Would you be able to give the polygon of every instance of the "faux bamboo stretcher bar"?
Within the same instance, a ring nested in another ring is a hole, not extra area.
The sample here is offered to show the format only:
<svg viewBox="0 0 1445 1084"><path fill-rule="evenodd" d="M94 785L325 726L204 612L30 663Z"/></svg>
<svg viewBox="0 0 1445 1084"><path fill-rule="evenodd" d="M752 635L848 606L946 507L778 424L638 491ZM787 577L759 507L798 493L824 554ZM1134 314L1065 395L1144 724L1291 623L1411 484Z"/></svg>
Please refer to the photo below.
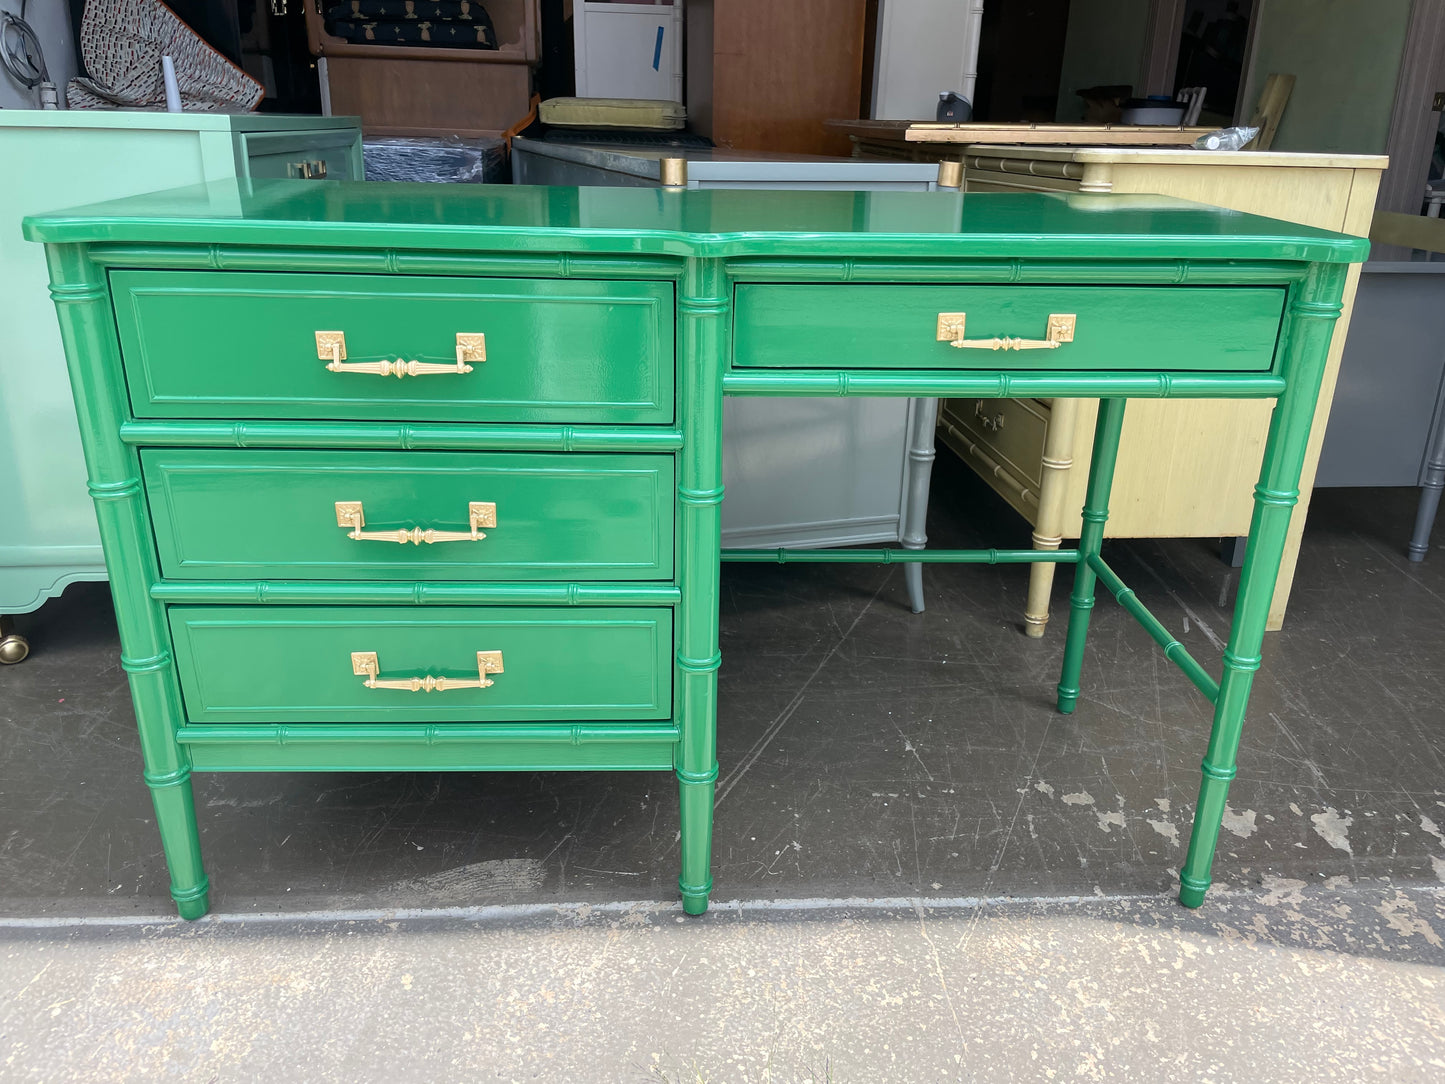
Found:
<svg viewBox="0 0 1445 1084"><path fill-rule="evenodd" d="M1191 908L1203 902L1331 334L1349 265L1365 257L1365 240L1175 200L1148 197L409 186L294 181L180 190L28 220L27 236L45 242L146 765L179 913L193 919L210 906L190 781L193 770L673 770L679 784L682 906L696 915L709 904L716 755L720 561L1075 566L1056 707L1078 708L1090 614L1100 588L1114 598L1215 708L1179 899ZM1101 401L1080 541L1075 549L722 550L720 540L723 396L1098 397ZM1215 677L1104 562L1101 539L1128 398L1275 398L1231 633ZM344 334L349 365L429 357L426 379L380 380L370 369L335 368L340 346ZM288 530L268 528L258 499L286 506Z"/></svg>

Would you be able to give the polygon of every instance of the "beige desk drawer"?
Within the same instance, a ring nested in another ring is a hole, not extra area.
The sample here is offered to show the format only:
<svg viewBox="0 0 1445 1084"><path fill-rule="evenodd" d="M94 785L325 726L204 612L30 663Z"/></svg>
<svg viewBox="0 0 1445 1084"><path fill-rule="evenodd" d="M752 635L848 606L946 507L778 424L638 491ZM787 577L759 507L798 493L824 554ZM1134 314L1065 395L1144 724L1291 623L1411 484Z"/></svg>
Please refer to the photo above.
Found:
<svg viewBox="0 0 1445 1084"><path fill-rule="evenodd" d="M1020 481L1037 491L1042 482L1042 460L1048 431L1050 407L1039 399L978 399L946 400L941 408L944 418L964 432L992 459L1005 467Z"/></svg>

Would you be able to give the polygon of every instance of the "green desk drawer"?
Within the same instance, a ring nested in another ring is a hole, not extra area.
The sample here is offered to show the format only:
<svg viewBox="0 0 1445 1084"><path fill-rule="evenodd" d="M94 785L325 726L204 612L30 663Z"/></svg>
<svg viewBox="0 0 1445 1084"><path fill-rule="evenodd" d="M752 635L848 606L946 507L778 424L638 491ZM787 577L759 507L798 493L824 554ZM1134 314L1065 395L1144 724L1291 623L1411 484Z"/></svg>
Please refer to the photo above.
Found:
<svg viewBox="0 0 1445 1084"><path fill-rule="evenodd" d="M132 410L139 418L181 418L586 423L670 423L673 417L673 286L660 282L459 278L381 275L117 270L110 276ZM357 369L400 360L441 370L403 376ZM480 352L468 346L458 372L459 336L484 336ZM329 347L336 332L344 338L336 357Z"/></svg>
<svg viewBox="0 0 1445 1084"><path fill-rule="evenodd" d="M337 722L413 722L634 721L667 719L671 716L672 610L662 608L390 607L176 607L168 612L187 717L192 722L242 723ZM489 688L424 688L427 678L474 684L480 680L478 652L501 663L488 671ZM368 687L364 664L352 655L373 656L378 680L406 684L415 677L422 689Z"/></svg>
<svg viewBox="0 0 1445 1084"><path fill-rule="evenodd" d="M739 367L856 369L907 369L911 368L1076 370L1267 371L1272 365L1286 295L1282 287L1221 287L801 284L738 284L733 365ZM1072 339L1051 348L1028 348L1028 342L1049 342L1050 317L1065 314L1075 317ZM961 313L964 340L984 345L960 349L939 336L956 337ZM995 349L995 340L1023 340Z"/></svg>
<svg viewBox="0 0 1445 1084"><path fill-rule="evenodd" d="M670 455L325 451L152 449L142 450L142 471L152 515L163 576L175 579L208 579L670 580L673 573L674 467ZM479 508L477 540L470 538L473 505ZM425 541L426 530L463 536ZM361 504L360 528L349 511ZM351 538L357 530L376 537Z"/></svg>

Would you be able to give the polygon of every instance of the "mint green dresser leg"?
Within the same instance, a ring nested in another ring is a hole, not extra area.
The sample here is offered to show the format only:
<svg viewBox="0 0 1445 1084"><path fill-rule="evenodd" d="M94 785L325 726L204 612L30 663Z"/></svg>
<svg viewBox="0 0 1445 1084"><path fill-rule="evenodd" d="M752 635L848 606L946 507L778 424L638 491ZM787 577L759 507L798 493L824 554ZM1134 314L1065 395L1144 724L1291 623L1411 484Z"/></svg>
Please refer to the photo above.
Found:
<svg viewBox="0 0 1445 1084"><path fill-rule="evenodd" d="M1117 457L1127 399L1102 399L1099 406L1079 547L1080 558L1076 570L1067 629L1061 678L1057 691L1058 711L1071 714L1075 709L1080 693L1081 670L1091 611L1094 606L1096 575L1086 556L1100 553L1105 525L1109 514L1108 504Z"/></svg>
<svg viewBox="0 0 1445 1084"><path fill-rule="evenodd" d="M1346 268L1341 265L1314 265L1304 286L1293 293L1284 334L1283 372L1290 381L1272 413L1228 645L1223 656L1223 669L1208 747L1202 765L1202 778L1189 847L1181 872L1179 902L1190 908L1201 906L1211 881L1211 870L1229 786L1237 771L1236 757L1253 678L1260 665L1264 631L1284 549L1292 509L1298 498L1298 486L1334 323L1338 315Z"/></svg>
<svg viewBox="0 0 1445 1084"><path fill-rule="evenodd" d="M171 894L183 919L200 918L208 909L208 882L202 866L190 777L191 763L187 750L177 742L175 731L185 721L163 606L150 597L149 588L159 577L144 504L138 455L118 438L127 413L119 352L104 273L89 262L83 246L47 246L51 283L79 415L92 423L81 427L83 448L107 567L112 571L111 585L122 649L122 665L129 677L144 764L144 777L151 790L161 838L171 876Z"/></svg>
<svg viewBox="0 0 1445 1084"><path fill-rule="evenodd" d="M685 912L699 915L706 910L711 889L711 845L714 798L718 769L716 757L716 689L719 664L718 612L720 560L722 373L727 355L730 299L721 261L693 259L688 262L681 299L680 419L684 437L679 474L680 585L682 596L678 611L677 706L681 736L675 768L679 782L682 866L679 882Z"/></svg>

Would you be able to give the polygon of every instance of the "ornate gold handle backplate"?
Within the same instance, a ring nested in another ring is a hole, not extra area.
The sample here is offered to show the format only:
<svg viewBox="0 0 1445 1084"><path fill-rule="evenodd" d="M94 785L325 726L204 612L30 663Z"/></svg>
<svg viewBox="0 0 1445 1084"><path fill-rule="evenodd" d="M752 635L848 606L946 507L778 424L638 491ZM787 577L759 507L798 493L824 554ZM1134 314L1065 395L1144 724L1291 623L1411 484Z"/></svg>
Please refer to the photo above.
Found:
<svg viewBox="0 0 1445 1084"><path fill-rule="evenodd" d="M1062 344L1073 342L1076 322L1076 314L1049 314L1045 339L1027 339L1011 337L999 337L976 339L965 339L966 313L938 313L937 340L947 342L955 348L1000 350L1058 349Z"/></svg>
<svg viewBox="0 0 1445 1084"><path fill-rule="evenodd" d="M399 359L348 363L344 331L318 331L314 332L318 358L327 361L326 370L341 373L349 372L398 377L447 374L470 373L473 367L470 363L486 361L484 333L456 333L456 361L452 364Z"/></svg>
<svg viewBox="0 0 1445 1084"><path fill-rule="evenodd" d="M482 651L477 653L478 679L462 679L433 676L429 674L397 679L381 679L378 675L380 671L377 652L352 652L351 657L354 675L366 677L364 684L366 688L421 692L444 691L487 688L495 683L486 675L503 673L502 651Z"/></svg>
<svg viewBox="0 0 1445 1084"><path fill-rule="evenodd" d="M335 503L337 526L348 529L348 537L354 540L372 540L414 544L465 541L480 541L486 537L481 528L495 528L497 523L495 502L469 502L469 531L426 530L416 527L377 531L366 531L362 529L365 525L363 502L339 502Z"/></svg>

